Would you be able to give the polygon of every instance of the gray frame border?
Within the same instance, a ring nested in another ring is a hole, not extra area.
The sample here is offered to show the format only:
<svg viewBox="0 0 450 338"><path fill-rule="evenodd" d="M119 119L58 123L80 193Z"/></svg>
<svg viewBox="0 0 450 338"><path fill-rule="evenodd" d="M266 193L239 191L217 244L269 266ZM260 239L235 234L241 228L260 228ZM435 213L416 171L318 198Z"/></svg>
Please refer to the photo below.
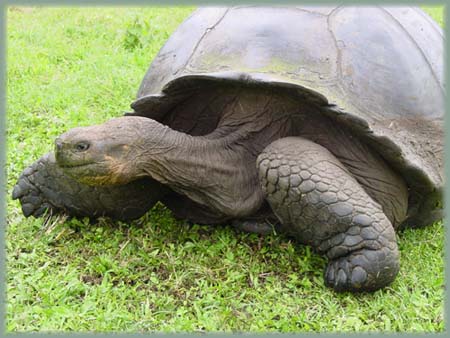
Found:
<svg viewBox="0 0 450 338"><path fill-rule="evenodd" d="M8 6L101 6L125 6L130 7L140 5L161 5L165 6L188 5L215 5L264 4L318 4L323 5L339 3L358 5L371 5L375 4L392 5L424 5L431 6L435 5L444 6L445 37L450 36L450 11L446 0L436 1L415 1L399 0L395 1L383 0L343 0L339 1L319 0L314 1L290 0L261 0L257 1L253 0L238 1L234 0L225 1L211 0L186 1L142 0L108 0L104 1L98 0L21 0L17 1L11 0L0 0L0 169L0 242L1 246L0 255L0 336L6 335L5 317L6 313L6 263L5 230L7 225L6 216L6 195L7 191L6 168L6 154L7 150L6 139L6 69L7 65L6 54L7 43L6 14ZM62 335L106 337L111 336L128 337L141 336L145 334L123 333L50 333L57 336ZM445 132L445 177L449 177L450 171L450 134ZM445 263L445 279L447 284L450 275L448 257L448 231L445 227L445 248L444 253ZM446 40L445 57L445 83L450 84L449 49L450 43ZM445 336L447 332L447 326L449 315L448 290L445 290L445 300L444 323L446 327L443 333L433 333L433 335ZM156 337L198 336L194 334L177 333L173 334L152 333L148 335ZM450 129L450 119L446 116L450 111L450 98L446 94L446 109L445 126L446 130ZM269 335L308 336L317 335L313 333L289 334L279 334L275 333ZM444 202L446 215L450 209L450 201L445 197ZM374 333L375 336L397 336L397 334L389 333ZM8 333L8 335L27 336L33 333ZM244 334L248 336L266 337L270 334ZM47 337L49 333L34 333L35 337ZM205 335L228 336L232 334L209 333ZM445 186L445 196L449 196L449 185ZM406 336L422 336L431 334L412 334ZM341 335L343 334L331 333L326 336ZM350 333L350 335L358 336L362 333Z"/></svg>
<svg viewBox="0 0 450 338"><path fill-rule="evenodd" d="M0 329L3 333L5 330L6 298L6 265L5 261L6 253L5 241L6 219L6 194L7 190L6 171L6 92L6 12L2 3L0 6L0 242L1 244L0 257Z"/></svg>

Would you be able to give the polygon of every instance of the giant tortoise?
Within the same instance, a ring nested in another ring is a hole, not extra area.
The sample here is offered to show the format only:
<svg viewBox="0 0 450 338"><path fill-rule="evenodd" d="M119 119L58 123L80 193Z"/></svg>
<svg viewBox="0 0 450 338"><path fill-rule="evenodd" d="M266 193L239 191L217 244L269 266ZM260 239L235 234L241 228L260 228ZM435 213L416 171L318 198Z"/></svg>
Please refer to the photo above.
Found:
<svg viewBox="0 0 450 338"><path fill-rule="evenodd" d="M441 29L420 9L391 7L242 7L231 8L203 8L196 11L178 28L155 58L142 82L131 112L100 125L73 129L57 138L55 153L46 155L24 171L13 191L13 198L19 198L25 215L41 216L48 208L52 213L64 212L72 216L108 217L125 220L139 218L157 201L162 201L180 218L206 224L229 223L247 231L284 233L326 255L329 260L325 273L325 283L338 291L371 291L385 286L393 281L400 267L395 228L424 226L442 219L443 160L443 37Z"/></svg>

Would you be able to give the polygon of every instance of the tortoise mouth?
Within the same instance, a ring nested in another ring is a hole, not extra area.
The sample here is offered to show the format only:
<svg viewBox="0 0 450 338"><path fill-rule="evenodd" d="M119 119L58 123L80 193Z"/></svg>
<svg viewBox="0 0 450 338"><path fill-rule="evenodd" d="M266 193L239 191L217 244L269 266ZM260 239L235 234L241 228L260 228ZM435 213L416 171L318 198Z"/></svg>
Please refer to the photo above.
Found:
<svg viewBox="0 0 450 338"><path fill-rule="evenodd" d="M102 163L92 161L91 162L75 163L58 163L62 170L63 170L70 176L71 176L77 180L81 180L84 177L88 177L103 176L105 173L105 167L100 164Z"/></svg>
<svg viewBox="0 0 450 338"><path fill-rule="evenodd" d="M114 184L114 173L110 172L107 167L103 166L98 162L87 162L83 163L67 163L60 165L63 171L69 176L81 183L93 186L105 185Z"/></svg>
<svg viewBox="0 0 450 338"><path fill-rule="evenodd" d="M85 167L90 166L98 163L96 162L87 162L83 163L59 163L59 166L64 169L72 169Z"/></svg>
<svg viewBox="0 0 450 338"><path fill-rule="evenodd" d="M116 185L120 185L128 183L130 181L121 172L113 169L104 162L85 162L87 163L76 164L72 164L61 166L62 170L69 176L81 183L91 186Z"/></svg>

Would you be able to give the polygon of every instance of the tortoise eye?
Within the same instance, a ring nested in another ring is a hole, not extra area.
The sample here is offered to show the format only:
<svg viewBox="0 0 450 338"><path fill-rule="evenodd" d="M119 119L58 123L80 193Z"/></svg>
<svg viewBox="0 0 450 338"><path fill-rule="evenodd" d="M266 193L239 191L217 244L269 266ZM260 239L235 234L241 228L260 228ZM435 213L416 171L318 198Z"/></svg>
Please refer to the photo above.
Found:
<svg viewBox="0 0 450 338"><path fill-rule="evenodd" d="M87 151L85 150L89 149L89 143L85 142L80 142L75 145L76 152L77 151L81 152L83 151Z"/></svg>

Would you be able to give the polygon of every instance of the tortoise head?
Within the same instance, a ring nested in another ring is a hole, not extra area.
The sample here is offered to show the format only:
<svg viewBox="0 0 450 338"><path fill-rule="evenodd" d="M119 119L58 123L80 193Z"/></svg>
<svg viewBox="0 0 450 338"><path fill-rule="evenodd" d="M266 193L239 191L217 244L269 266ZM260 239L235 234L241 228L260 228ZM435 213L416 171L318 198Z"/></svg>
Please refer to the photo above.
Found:
<svg viewBox="0 0 450 338"><path fill-rule="evenodd" d="M139 160L143 153L143 145L154 139L153 144L159 135L157 127L152 133L152 126L161 125L155 121L140 117L121 117L110 120L103 124L86 127L79 127L72 129L58 137L55 142L55 154L58 165L63 168L66 173L80 182L90 185L101 185L124 184L144 176L139 166Z"/></svg>

